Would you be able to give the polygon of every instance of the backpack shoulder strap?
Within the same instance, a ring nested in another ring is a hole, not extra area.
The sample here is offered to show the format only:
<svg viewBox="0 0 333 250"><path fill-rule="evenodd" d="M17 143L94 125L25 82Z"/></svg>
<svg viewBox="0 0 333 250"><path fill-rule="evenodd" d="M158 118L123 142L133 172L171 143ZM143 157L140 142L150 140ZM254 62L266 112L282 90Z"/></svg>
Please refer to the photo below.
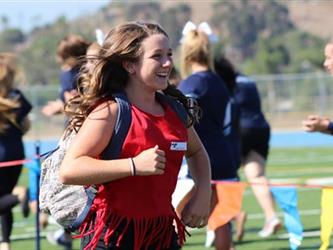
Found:
<svg viewBox="0 0 333 250"><path fill-rule="evenodd" d="M121 152L122 146L127 135L131 122L132 119L131 114L131 107L128 101L126 94L121 92L121 93L112 94L118 105L118 115L113 134L109 143L102 153L102 159L114 159L118 158Z"/></svg>
<svg viewBox="0 0 333 250"><path fill-rule="evenodd" d="M110 141L102 153L101 156L102 159L114 159L118 158L121 152L122 147L130 126L132 118L131 115L131 107L128 101L127 97L125 93L118 93L113 95L118 105L118 114L116 123L114 131ZM97 189L95 185L92 185L85 188L86 193L88 198L87 202L83 211L70 227L69 226L68 230L73 231L77 230L82 223L86 217L89 211L97 192Z"/></svg>
<svg viewBox="0 0 333 250"><path fill-rule="evenodd" d="M156 98L160 101L166 103L171 106L171 107L181 119L185 126L187 126L187 121L188 115L185 108L184 107L180 102L173 98L158 92L156 92Z"/></svg>

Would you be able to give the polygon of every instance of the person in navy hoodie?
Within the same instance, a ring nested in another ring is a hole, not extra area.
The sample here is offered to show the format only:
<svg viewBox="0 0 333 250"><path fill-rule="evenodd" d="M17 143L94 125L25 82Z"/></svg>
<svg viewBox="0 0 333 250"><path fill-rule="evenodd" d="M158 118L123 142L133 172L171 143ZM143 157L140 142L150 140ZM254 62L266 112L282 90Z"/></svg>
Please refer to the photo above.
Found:
<svg viewBox="0 0 333 250"><path fill-rule="evenodd" d="M255 183L252 187L255 196L264 212L265 218L265 224L262 230L257 234L261 237L267 237L276 232L280 228L281 223L276 213L273 198L268 185L268 180L265 174L265 166L269 150L270 126L265 117L261 109L261 102L258 90L254 81L248 77L237 72L231 62L227 58L221 57L215 59L215 69L218 74L227 84L228 88L239 108L240 112L240 129L241 151L241 162L243 166L245 176L250 183Z"/></svg>
<svg viewBox="0 0 333 250"><path fill-rule="evenodd" d="M82 65L83 60L80 60L85 56L90 43L82 37L75 34L71 34L64 37L59 43L57 47L56 54L56 58L57 62L61 65L61 72L59 77L60 83L60 91L58 100L48 102L48 104L42 108L42 113L47 116L51 116L55 114L59 114L63 112L64 105L69 99L77 94L76 85L77 87L77 79L80 68Z"/></svg>
<svg viewBox="0 0 333 250"><path fill-rule="evenodd" d="M193 29L188 32L182 40L181 57L181 70L183 79L177 87L188 97L194 98L198 103L202 111L202 117L199 123L195 125L195 129L204 145L210 158L212 177L213 181L225 180L238 181L237 171L239 164L239 158L235 152L235 146L232 134L232 119L230 110L231 106L229 93L223 81L213 70L213 55L211 51L211 44L207 34L199 29ZM223 249L227 250L232 249L232 233L230 222L215 230L215 245L216 249ZM214 184L213 186L211 212L217 204L217 195Z"/></svg>

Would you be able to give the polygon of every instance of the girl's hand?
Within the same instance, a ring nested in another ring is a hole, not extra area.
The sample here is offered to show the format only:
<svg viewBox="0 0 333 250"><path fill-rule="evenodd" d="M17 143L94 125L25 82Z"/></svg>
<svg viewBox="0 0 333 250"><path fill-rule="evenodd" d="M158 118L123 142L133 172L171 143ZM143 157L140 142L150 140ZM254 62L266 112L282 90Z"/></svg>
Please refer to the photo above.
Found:
<svg viewBox="0 0 333 250"><path fill-rule="evenodd" d="M202 190L195 189L192 196L190 200L182 211L181 218L185 225L193 228L197 227L199 228L203 227L207 225L210 212L211 190L211 188L210 188L206 190L200 189Z"/></svg>
<svg viewBox="0 0 333 250"><path fill-rule="evenodd" d="M166 163L166 161L165 152L157 147L159 146L157 145L154 147L146 150L140 153L140 154L133 158L134 166L135 164L136 175L146 176L149 175L160 175L164 174Z"/></svg>

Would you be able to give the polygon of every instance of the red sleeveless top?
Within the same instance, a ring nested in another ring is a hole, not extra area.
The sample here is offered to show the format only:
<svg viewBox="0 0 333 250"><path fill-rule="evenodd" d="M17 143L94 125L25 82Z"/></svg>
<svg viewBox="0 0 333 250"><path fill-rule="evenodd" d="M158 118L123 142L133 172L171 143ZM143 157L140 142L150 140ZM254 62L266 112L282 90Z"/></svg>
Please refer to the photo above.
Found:
<svg viewBox="0 0 333 250"><path fill-rule="evenodd" d="M104 236L104 240L107 245L110 238L119 227L120 224L125 225L118 234L117 246L122 246L122 237L128 228L130 222L133 226L134 234L134 250L147 249L153 240L155 245L158 241L157 249L164 249L170 247L173 230L172 224L176 221L179 243L182 245L185 239L184 226L180 221L175 213L171 203L171 197L176 185L178 174L186 147L187 139L187 130L184 124L170 106L164 105L164 115L158 116L147 113L134 106L131 107L132 121L122 148L122 152L120 158L126 158L135 157L143 151L158 145L160 149L165 152L167 161L164 175L137 176L132 176L116 180L101 186L88 216L80 229L81 235L82 236L92 233L95 233L89 245L84 249L94 249L96 246L104 228L108 225Z"/></svg>

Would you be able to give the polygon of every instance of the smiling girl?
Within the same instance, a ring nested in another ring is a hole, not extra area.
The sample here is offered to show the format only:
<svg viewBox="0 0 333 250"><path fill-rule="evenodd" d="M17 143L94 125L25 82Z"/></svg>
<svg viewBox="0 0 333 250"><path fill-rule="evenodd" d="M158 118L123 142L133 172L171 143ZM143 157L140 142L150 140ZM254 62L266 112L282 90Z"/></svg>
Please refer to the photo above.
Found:
<svg viewBox="0 0 333 250"><path fill-rule="evenodd" d="M192 126L193 121L197 119L188 109L186 97L168 84L168 77L173 65L172 52L166 32L158 24L148 23L130 22L119 25L110 31L100 49L90 74L81 74L79 85L79 96L68 104L68 108L75 111L69 129L79 129L78 134L66 155L60 170L60 178L64 184L88 185L97 184L99 189L89 214L80 229L82 238L81 245L82 249L173 249L179 249L185 239L184 224L191 227L202 227L206 225L209 212L210 192L210 167L207 153ZM102 160L98 158L109 142L113 133L118 114L118 106L111 95L117 92L122 92L126 94L131 106L132 121L119 158L115 160ZM184 210L179 220L171 204L171 196L174 190L183 155L187 158L195 184L195 191L190 201ZM157 99L157 93L163 93L166 98L170 98L188 112L188 122L187 127L170 105Z"/></svg>

